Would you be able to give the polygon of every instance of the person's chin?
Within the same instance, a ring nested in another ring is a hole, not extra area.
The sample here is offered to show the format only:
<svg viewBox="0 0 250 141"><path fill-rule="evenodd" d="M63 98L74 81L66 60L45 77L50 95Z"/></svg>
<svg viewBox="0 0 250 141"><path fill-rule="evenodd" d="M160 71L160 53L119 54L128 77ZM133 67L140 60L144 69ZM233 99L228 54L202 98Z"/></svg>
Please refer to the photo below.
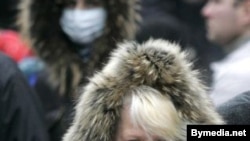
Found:
<svg viewBox="0 0 250 141"><path fill-rule="evenodd" d="M209 41L214 43L217 44L218 40L217 42L218 38L215 38L217 37L213 34L207 34L207 38Z"/></svg>
<svg viewBox="0 0 250 141"><path fill-rule="evenodd" d="M206 36L208 40L213 41L214 39L214 38L213 34L212 34L208 32L207 32Z"/></svg>

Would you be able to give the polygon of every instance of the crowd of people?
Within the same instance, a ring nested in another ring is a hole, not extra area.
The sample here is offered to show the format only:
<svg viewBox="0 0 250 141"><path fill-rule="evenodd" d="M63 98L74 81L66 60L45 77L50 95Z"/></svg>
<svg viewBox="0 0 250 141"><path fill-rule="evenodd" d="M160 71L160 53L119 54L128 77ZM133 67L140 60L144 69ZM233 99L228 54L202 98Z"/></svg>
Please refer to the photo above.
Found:
<svg viewBox="0 0 250 141"><path fill-rule="evenodd" d="M250 0L125 0L68 0L62 1L40 0L1 0L0 17L0 98L1 102L0 115L0 138L6 141L88 141L92 141L161 140L186 140L186 124L250 124L249 116L250 110Z"/></svg>

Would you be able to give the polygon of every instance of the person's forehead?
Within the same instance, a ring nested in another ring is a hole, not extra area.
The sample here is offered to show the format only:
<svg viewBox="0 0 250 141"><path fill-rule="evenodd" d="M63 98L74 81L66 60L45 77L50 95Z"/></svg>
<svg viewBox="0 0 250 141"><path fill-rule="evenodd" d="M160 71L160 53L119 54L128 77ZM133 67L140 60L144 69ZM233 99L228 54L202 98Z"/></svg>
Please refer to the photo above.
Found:
<svg viewBox="0 0 250 141"><path fill-rule="evenodd" d="M138 127L134 126L131 120L130 113L130 106L125 106L122 110L121 118L120 123L120 129L122 134L122 138L131 137L137 137L141 138L145 135L144 134L143 130Z"/></svg>

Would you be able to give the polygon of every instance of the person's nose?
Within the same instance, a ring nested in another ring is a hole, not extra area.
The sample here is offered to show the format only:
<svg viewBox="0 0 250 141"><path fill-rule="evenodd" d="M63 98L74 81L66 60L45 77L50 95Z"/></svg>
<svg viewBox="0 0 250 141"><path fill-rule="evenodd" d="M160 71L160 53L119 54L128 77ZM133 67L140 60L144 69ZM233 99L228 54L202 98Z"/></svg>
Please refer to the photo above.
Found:
<svg viewBox="0 0 250 141"><path fill-rule="evenodd" d="M201 12L202 16L207 19L208 18L210 18L212 14L212 8L210 3L208 3L202 8Z"/></svg>

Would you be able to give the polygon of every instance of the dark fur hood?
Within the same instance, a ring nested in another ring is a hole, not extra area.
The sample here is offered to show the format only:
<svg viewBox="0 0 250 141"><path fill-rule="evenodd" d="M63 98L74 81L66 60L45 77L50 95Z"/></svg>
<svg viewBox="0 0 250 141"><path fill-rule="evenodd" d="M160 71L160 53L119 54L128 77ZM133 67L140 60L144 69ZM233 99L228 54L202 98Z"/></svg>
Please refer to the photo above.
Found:
<svg viewBox="0 0 250 141"><path fill-rule="evenodd" d="M122 98L125 92L132 87L135 87L143 85L151 87L158 90L164 95L169 95L178 112L181 119L187 123L210 124L222 124L223 121L213 106L204 86L199 78L199 73L192 69L192 64L186 59L187 55L186 53L181 51L179 46L163 40L150 40L141 45L134 42L126 42L118 45L118 49L113 52L109 61L102 71L95 74L91 79L90 83L84 87L82 95L76 108L76 113L73 124L65 136L63 141L112 141L112 135L114 135L116 126L120 118L120 113L122 105Z"/></svg>
<svg viewBox="0 0 250 141"><path fill-rule="evenodd" d="M54 82L59 83L61 93L69 93L68 88L70 90L75 89L86 76L92 74L94 70L100 68L102 62L105 62L107 56L111 50L115 47L115 43L123 40L124 39L129 40L134 38L135 33L137 30L137 25L140 18L138 10L139 10L139 0L86 0L90 3L98 1L101 1L107 11L107 23L104 35L98 39L94 44L93 53L90 57L90 61L83 63L78 54L73 48L74 44L70 40L66 39L59 24L59 20L62 13L62 9L67 5L73 2L73 0L20 0L20 4L19 7L20 13L18 17L17 23L22 36L31 46L42 60L53 70Z"/></svg>

